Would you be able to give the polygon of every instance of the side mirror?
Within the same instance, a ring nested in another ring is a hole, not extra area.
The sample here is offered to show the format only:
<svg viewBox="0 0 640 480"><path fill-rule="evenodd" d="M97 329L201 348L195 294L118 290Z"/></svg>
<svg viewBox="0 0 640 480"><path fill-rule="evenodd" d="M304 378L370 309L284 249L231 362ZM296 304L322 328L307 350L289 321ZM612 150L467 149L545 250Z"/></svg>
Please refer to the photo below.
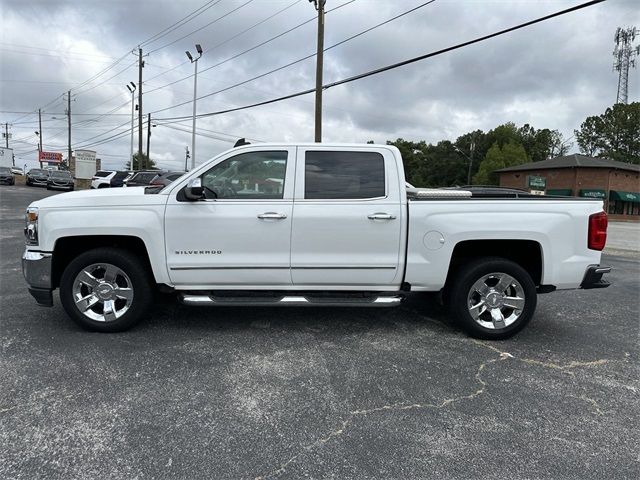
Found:
<svg viewBox="0 0 640 480"><path fill-rule="evenodd" d="M204 198L204 188L202 185L202 181L199 177L193 179L189 181L187 186L185 188L184 192L186 199L192 201L196 201L200 200Z"/></svg>

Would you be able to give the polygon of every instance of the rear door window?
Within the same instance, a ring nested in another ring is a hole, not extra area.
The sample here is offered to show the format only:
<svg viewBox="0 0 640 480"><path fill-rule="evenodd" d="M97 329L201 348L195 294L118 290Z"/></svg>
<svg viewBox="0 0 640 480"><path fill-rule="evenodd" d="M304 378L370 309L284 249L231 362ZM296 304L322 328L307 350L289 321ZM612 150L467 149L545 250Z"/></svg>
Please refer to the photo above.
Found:
<svg viewBox="0 0 640 480"><path fill-rule="evenodd" d="M307 151L305 157L305 199L363 199L385 197L385 179L384 158L380 153L374 152L318 151Z"/></svg>

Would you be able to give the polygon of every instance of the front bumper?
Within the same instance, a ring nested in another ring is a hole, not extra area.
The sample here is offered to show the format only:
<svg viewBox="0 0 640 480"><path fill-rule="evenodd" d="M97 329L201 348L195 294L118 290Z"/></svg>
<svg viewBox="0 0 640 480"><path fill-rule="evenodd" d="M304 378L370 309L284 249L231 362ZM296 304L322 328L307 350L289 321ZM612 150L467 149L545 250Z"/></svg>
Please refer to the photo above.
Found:
<svg viewBox="0 0 640 480"><path fill-rule="evenodd" d="M74 189L74 185L72 184L64 184L48 183L48 185L47 186L52 189L57 189L72 190Z"/></svg>
<svg viewBox="0 0 640 480"><path fill-rule="evenodd" d="M53 306L52 293L52 254L47 252L42 252L25 250L22 259L22 264L23 274L28 285L29 292L35 299L38 305L51 307Z"/></svg>
<svg viewBox="0 0 640 480"><path fill-rule="evenodd" d="M610 273L612 267L600 265L590 265L587 269L584 277L580 287L584 289L604 288L608 287L612 284L602 278L605 273Z"/></svg>

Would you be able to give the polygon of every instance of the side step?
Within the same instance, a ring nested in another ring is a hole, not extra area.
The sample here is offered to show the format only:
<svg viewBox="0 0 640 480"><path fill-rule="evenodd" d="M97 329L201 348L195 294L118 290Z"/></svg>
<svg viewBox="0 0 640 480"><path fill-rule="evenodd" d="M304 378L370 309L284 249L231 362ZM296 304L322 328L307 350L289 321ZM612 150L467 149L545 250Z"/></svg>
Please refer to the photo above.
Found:
<svg viewBox="0 0 640 480"><path fill-rule="evenodd" d="M391 307L399 305L404 301L404 296L396 294L390 295L374 295L367 297L320 297L297 295L287 295L271 297L238 296L236 297L211 295L201 294L202 295L179 293L179 299L184 305L201 306L291 306L297 307L304 306L311 306L315 307L322 306L361 307Z"/></svg>

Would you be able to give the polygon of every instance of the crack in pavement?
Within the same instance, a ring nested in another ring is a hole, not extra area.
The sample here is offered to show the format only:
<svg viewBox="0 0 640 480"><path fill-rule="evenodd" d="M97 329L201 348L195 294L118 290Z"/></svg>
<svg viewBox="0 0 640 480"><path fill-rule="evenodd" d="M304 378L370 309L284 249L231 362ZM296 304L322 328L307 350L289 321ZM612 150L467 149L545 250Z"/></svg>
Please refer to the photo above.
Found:
<svg viewBox="0 0 640 480"><path fill-rule="evenodd" d="M301 451L287 460L277 468L266 474L257 476L254 480L265 480L269 478L276 478L283 474L288 466L305 454L343 434L357 417L365 417L371 414L389 411L398 411L420 409L441 409L460 401L473 399L484 393L487 384L482 377L483 370L489 365L496 362L511 359L528 364L561 371L570 374L574 374L569 370L577 368L598 366L616 361L608 359L599 359L591 361L572 361L563 365L552 362L546 362L534 359L516 357L512 354L487 343L472 339L472 343L497 353L499 357L490 359L480 364L475 374L475 379L480 387L474 392L466 395L445 399L438 403L415 403L411 404L401 403L390 404L369 409L353 410L349 412L347 418L342 421L339 427L332 431L327 435L319 438L307 445L303 446ZM585 395L576 398L591 404L599 415L603 414L597 402ZM465 344L468 339L461 339Z"/></svg>
<svg viewBox="0 0 640 480"><path fill-rule="evenodd" d="M342 420L341 425L327 435L318 439L311 443L302 447L302 451L290 458L276 469L266 474L255 477L255 480L264 480L268 478L277 477L284 473L289 465L306 453L311 451L317 447L323 445L332 439L343 434L347 428L353 421L356 417L365 417L371 414L388 411L397 411L432 408L435 409L441 409L459 401L472 399L484 393L487 384L482 378L482 372L489 365L496 362L509 359L514 357L507 352L501 352L499 357L490 359L480 364L474 376L477 382L481 386L475 392L465 395L445 399L438 403L415 403L411 404L401 403L386 405L369 409L354 410L349 413L346 419Z"/></svg>

